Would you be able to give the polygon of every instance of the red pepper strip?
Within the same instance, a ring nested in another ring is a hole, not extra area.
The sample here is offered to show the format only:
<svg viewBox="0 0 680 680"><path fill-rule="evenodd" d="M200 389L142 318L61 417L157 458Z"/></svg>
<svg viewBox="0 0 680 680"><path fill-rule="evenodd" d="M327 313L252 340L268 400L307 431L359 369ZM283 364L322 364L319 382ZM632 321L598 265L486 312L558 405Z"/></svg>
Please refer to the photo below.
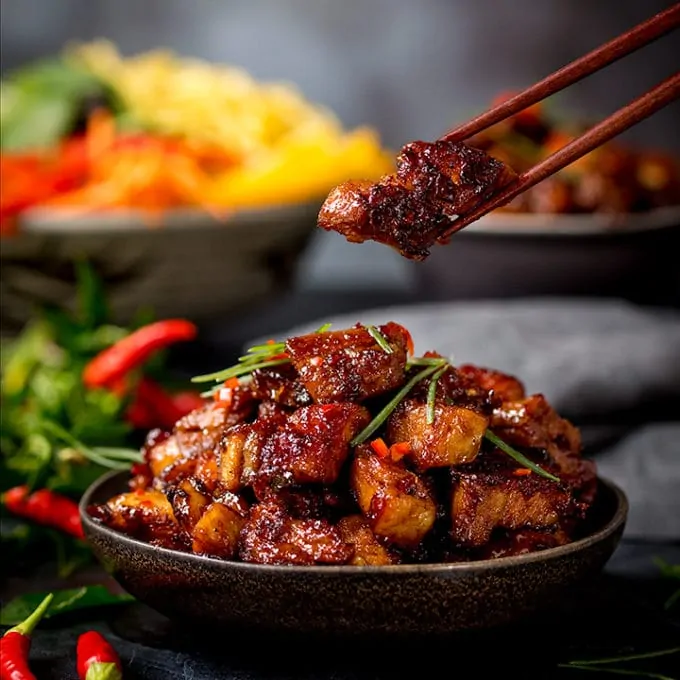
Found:
<svg viewBox="0 0 680 680"><path fill-rule="evenodd" d="M7 631L0 640L0 680L36 680L36 676L31 671L28 664L28 660L31 644L31 636L34 630L46 612L53 598L53 594L48 594L30 616L21 623Z"/></svg>
<svg viewBox="0 0 680 680"><path fill-rule="evenodd" d="M128 373L141 365L157 351L177 342L193 340L197 335L197 327L191 322L181 319L171 319L155 322L140 328L94 357L85 367L83 375L84 384L89 388L106 387L115 382Z"/></svg>
<svg viewBox="0 0 680 680"><path fill-rule="evenodd" d="M390 446L389 452L391 457L394 461L398 461L402 458L407 455L411 452L411 445L407 442L399 442Z"/></svg>
<svg viewBox="0 0 680 680"><path fill-rule="evenodd" d="M385 458L389 455L390 451L386 444L382 438L378 438L370 442L370 444L375 453L381 458Z"/></svg>
<svg viewBox="0 0 680 680"><path fill-rule="evenodd" d="M119 656L107 640L99 633L95 631L87 631L79 636L77 646L77 672L80 680L122 680L122 666Z"/></svg>
<svg viewBox="0 0 680 680"><path fill-rule="evenodd" d="M73 500L47 489L40 489L28 495L28 486L17 486L4 493L3 501L7 508L13 513L31 520L39 524L57 529L80 539L84 537L78 506Z"/></svg>

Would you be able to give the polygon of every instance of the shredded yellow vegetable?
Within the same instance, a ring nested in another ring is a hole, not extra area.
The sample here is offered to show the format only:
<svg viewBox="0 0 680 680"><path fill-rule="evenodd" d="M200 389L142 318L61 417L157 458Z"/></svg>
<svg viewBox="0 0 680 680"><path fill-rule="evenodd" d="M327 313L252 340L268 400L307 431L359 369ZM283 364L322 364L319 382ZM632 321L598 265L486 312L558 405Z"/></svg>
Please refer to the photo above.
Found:
<svg viewBox="0 0 680 680"><path fill-rule="evenodd" d="M238 161L227 171L216 175L206 191L213 205L232 208L295 202L321 197L336 184L352 178L373 179L393 170L393 154L382 148L378 134L372 128L364 127L346 131L331 111L307 100L295 86L285 83L260 83L242 69L177 56L167 50L156 50L125 58L106 40L67 47L66 58L95 73L115 90L132 116L143 125L161 134L218 147Z"/></svg>

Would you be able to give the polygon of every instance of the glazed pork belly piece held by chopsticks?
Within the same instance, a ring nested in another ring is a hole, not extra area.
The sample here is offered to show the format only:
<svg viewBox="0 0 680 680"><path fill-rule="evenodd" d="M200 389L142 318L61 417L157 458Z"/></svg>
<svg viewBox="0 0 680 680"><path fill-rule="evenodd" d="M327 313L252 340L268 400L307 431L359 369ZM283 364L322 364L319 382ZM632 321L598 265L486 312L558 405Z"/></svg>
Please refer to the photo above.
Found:
<svg viewBox="0 0 680 680"><path fill-rule="evenodd" d="M421 141L412 142L403 147L397 159L397 173L386 176L376 183L361 181L349 181L337 187L329 194L319 214L318 225L323 229L336 231L352 242L376 241L394 247L408 259L423 260L429 253L429 248L439 240L457 215L464 214L514 179L515 173L501 162L481 151L460 143L451 143L441 139L433 143Z"/></svg>
<svg viewBox="0 0 680 680"><path fill-rule="evenodd" d="M340 233L351 243L371 240L391 246L408 259L425 260L434 244L447 242L452 235L493 210L500 207L680 97L680 72L676 72L658 85L617 111L534 166L519 175L501 161L463 143L488 127L507 119L677 28L680 24L680 4L676 4L548 76L532 86L449 132L435 142L415 141L403 147L396 161L396 173L385 176L376 183L358 180L346 182L331 190L318 215L318 227Z"/></svg>

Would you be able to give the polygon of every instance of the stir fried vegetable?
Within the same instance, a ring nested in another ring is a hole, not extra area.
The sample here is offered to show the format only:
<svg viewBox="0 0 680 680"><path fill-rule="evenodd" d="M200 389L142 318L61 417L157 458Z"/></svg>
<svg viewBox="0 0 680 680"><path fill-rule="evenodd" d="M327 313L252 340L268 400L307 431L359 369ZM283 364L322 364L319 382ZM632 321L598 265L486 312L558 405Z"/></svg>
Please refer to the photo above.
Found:
<svg viewBox="0 0 680 680"><path fill-rule="evenodd" d="M57 58L27 66L2 81L0 233L13 232L22 213L35 207L76 211L138 209L155 214L171 208L196 206L222 218L234 209L315 200L339 182L357 176L376 178L390 169L393 162L370 127L346 131L332 113L306 99L291 84L259 83L239 69L181 58L166 52L151 52L125 59L106 41L72 47Z"/></svg>

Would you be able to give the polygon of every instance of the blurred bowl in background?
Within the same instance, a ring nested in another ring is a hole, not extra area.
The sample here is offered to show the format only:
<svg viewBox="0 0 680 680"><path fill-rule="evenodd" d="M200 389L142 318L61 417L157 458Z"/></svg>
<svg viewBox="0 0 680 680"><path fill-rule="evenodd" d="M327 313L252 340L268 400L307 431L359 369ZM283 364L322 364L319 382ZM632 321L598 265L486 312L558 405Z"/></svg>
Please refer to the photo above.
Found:
<svg viewBox="0 0 680 680"><path fill-rule="evenodd" d="M643 304L680 306L680 268L677 255L680 232L680 205L644 213L613 216L601 214L534 214L492 213L454 236L448 245L435 247L425 262L413 263L412 272L418 294L435 300L505 298L528 296L570 296L619 297Z"/></svg>
<svg viewBox="0 0 680 680"><path fill-rule="evenodd" d="M140 212L124 211L71 216L56 210L35 210L25 213L18 235L3 238L1 243L0 292L1 333L6 336L16 333L33 314L37 305L52 303L74 308L76 301L73 260L86 257L94 266L106 285L113 317L117 323L126 324L140 308L152 308L157 317L186 317L198 323L231 315L274 294L284 291L292 284L299 261L313 234L321 201L270 208L240 211L221 221L196 209L174 210L152 225Z"/></svg>

